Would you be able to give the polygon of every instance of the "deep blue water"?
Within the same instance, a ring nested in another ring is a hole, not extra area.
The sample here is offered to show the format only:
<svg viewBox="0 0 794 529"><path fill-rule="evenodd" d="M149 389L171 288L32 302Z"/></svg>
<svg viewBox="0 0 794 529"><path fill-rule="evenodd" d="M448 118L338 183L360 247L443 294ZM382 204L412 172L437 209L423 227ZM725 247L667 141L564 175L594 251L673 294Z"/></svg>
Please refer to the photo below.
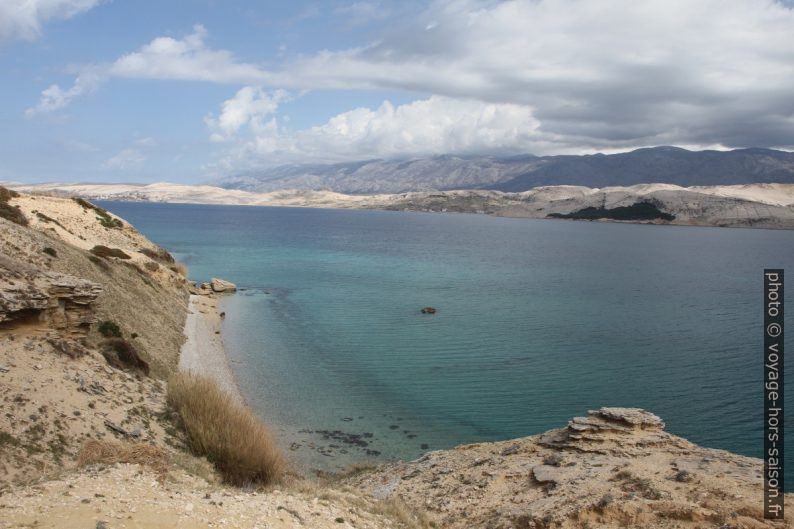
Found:
<svg viewBox="0 0 794 529"><path fill-rule="evenodd" d="M570 418L600 406L641 406L665 419L668 430L701 444L759 457L762 452L762 268L794 268L794 232L513 219L456 214L132 203L103 203L188 265L192 279L226 278L247 289L226 299L223 335L240 388L252 407L280 432L282 441L307 466L328 468L369 458L411 458L425 451L463 443L524 436L563 426ZM322 439L318 429L361 435L366 447L348 443L352 438ZM421 315L418 310L427 305L438 308L436 315ZM786 398L790 418L794 404Z"/></svg>

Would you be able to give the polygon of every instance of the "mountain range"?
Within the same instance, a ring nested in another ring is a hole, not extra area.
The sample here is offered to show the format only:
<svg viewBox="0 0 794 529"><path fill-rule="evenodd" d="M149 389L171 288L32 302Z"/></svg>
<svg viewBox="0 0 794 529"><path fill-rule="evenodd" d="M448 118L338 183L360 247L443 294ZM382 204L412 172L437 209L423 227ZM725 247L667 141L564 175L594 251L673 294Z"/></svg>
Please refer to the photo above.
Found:
<svg viewBox="0 0 794 529"><path fill-rule="evenodd" d="M437 156L404 160L374 160L329 164L309 164L287 165L245 173L217 180L212 184L228 189L263 192L287 189L325 190L351 194L395 193L414 191L477 189L516 192L547 185L577 185L595 188L610 186L628 186L646 183L665 183L683 186L703 186L766 183L794 183L794 153L770 149L752 148L727 151L692 151L676 147L665 146L639 149L630 152L612 154L538 156L524 155L506 157L486 156Z"/></svg>

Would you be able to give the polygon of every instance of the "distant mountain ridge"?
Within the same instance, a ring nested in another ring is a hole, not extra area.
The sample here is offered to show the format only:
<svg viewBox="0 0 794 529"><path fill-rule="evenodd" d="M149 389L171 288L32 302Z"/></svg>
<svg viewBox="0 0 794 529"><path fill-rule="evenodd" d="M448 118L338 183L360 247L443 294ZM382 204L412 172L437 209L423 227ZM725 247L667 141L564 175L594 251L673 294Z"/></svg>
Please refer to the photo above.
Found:
<svg viewBox="0 0 794 529"><path fill-rule="evenodd" d="M578 185L590 187L625 186L647 183L665 183L683 186L698 186L767 183L794 183L794 153L770 149L752 148L727 151L691 151L681 148L668 146L638 149L627 153L612 154L539 156L523 155L506 157L486 156L455 156L447 155L405 160L369 160L343 163L286 165L222 179L213 183L223 188L262 192L287 189L326 190L343 193L362 194L464 189L483 189L515 192L548 185Z"/></svg>

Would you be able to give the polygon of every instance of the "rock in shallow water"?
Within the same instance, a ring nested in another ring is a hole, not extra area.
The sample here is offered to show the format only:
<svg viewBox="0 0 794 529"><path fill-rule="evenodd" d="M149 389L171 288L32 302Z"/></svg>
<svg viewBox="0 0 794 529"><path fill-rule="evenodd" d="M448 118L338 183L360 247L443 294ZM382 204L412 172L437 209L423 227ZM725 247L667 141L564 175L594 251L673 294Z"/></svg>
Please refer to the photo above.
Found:
<svg viewBox="0 0 794 529"><path fill-rule="evenodd" d="M236 291L237 287L234 283L222 279L216 278L212 278L210 283L211 289L215 292L231 292Z"/></svg>

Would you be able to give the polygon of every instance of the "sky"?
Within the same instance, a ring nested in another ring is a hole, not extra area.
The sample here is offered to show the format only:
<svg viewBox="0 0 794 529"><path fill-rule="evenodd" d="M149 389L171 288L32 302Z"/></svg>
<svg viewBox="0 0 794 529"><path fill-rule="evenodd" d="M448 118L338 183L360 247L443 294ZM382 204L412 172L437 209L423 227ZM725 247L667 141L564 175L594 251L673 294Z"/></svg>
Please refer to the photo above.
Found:
<svg viewBox="0 0 794 529"><path fill-rule="evenodd" d="M293 1L195 0L0 0L0 182L204 182L284 164L340 162L378 158L406 158L439 155L579 154L624 151L647 146L674 145L693 149L759 147L794 149L794 0L593 0Z"/></svg>

